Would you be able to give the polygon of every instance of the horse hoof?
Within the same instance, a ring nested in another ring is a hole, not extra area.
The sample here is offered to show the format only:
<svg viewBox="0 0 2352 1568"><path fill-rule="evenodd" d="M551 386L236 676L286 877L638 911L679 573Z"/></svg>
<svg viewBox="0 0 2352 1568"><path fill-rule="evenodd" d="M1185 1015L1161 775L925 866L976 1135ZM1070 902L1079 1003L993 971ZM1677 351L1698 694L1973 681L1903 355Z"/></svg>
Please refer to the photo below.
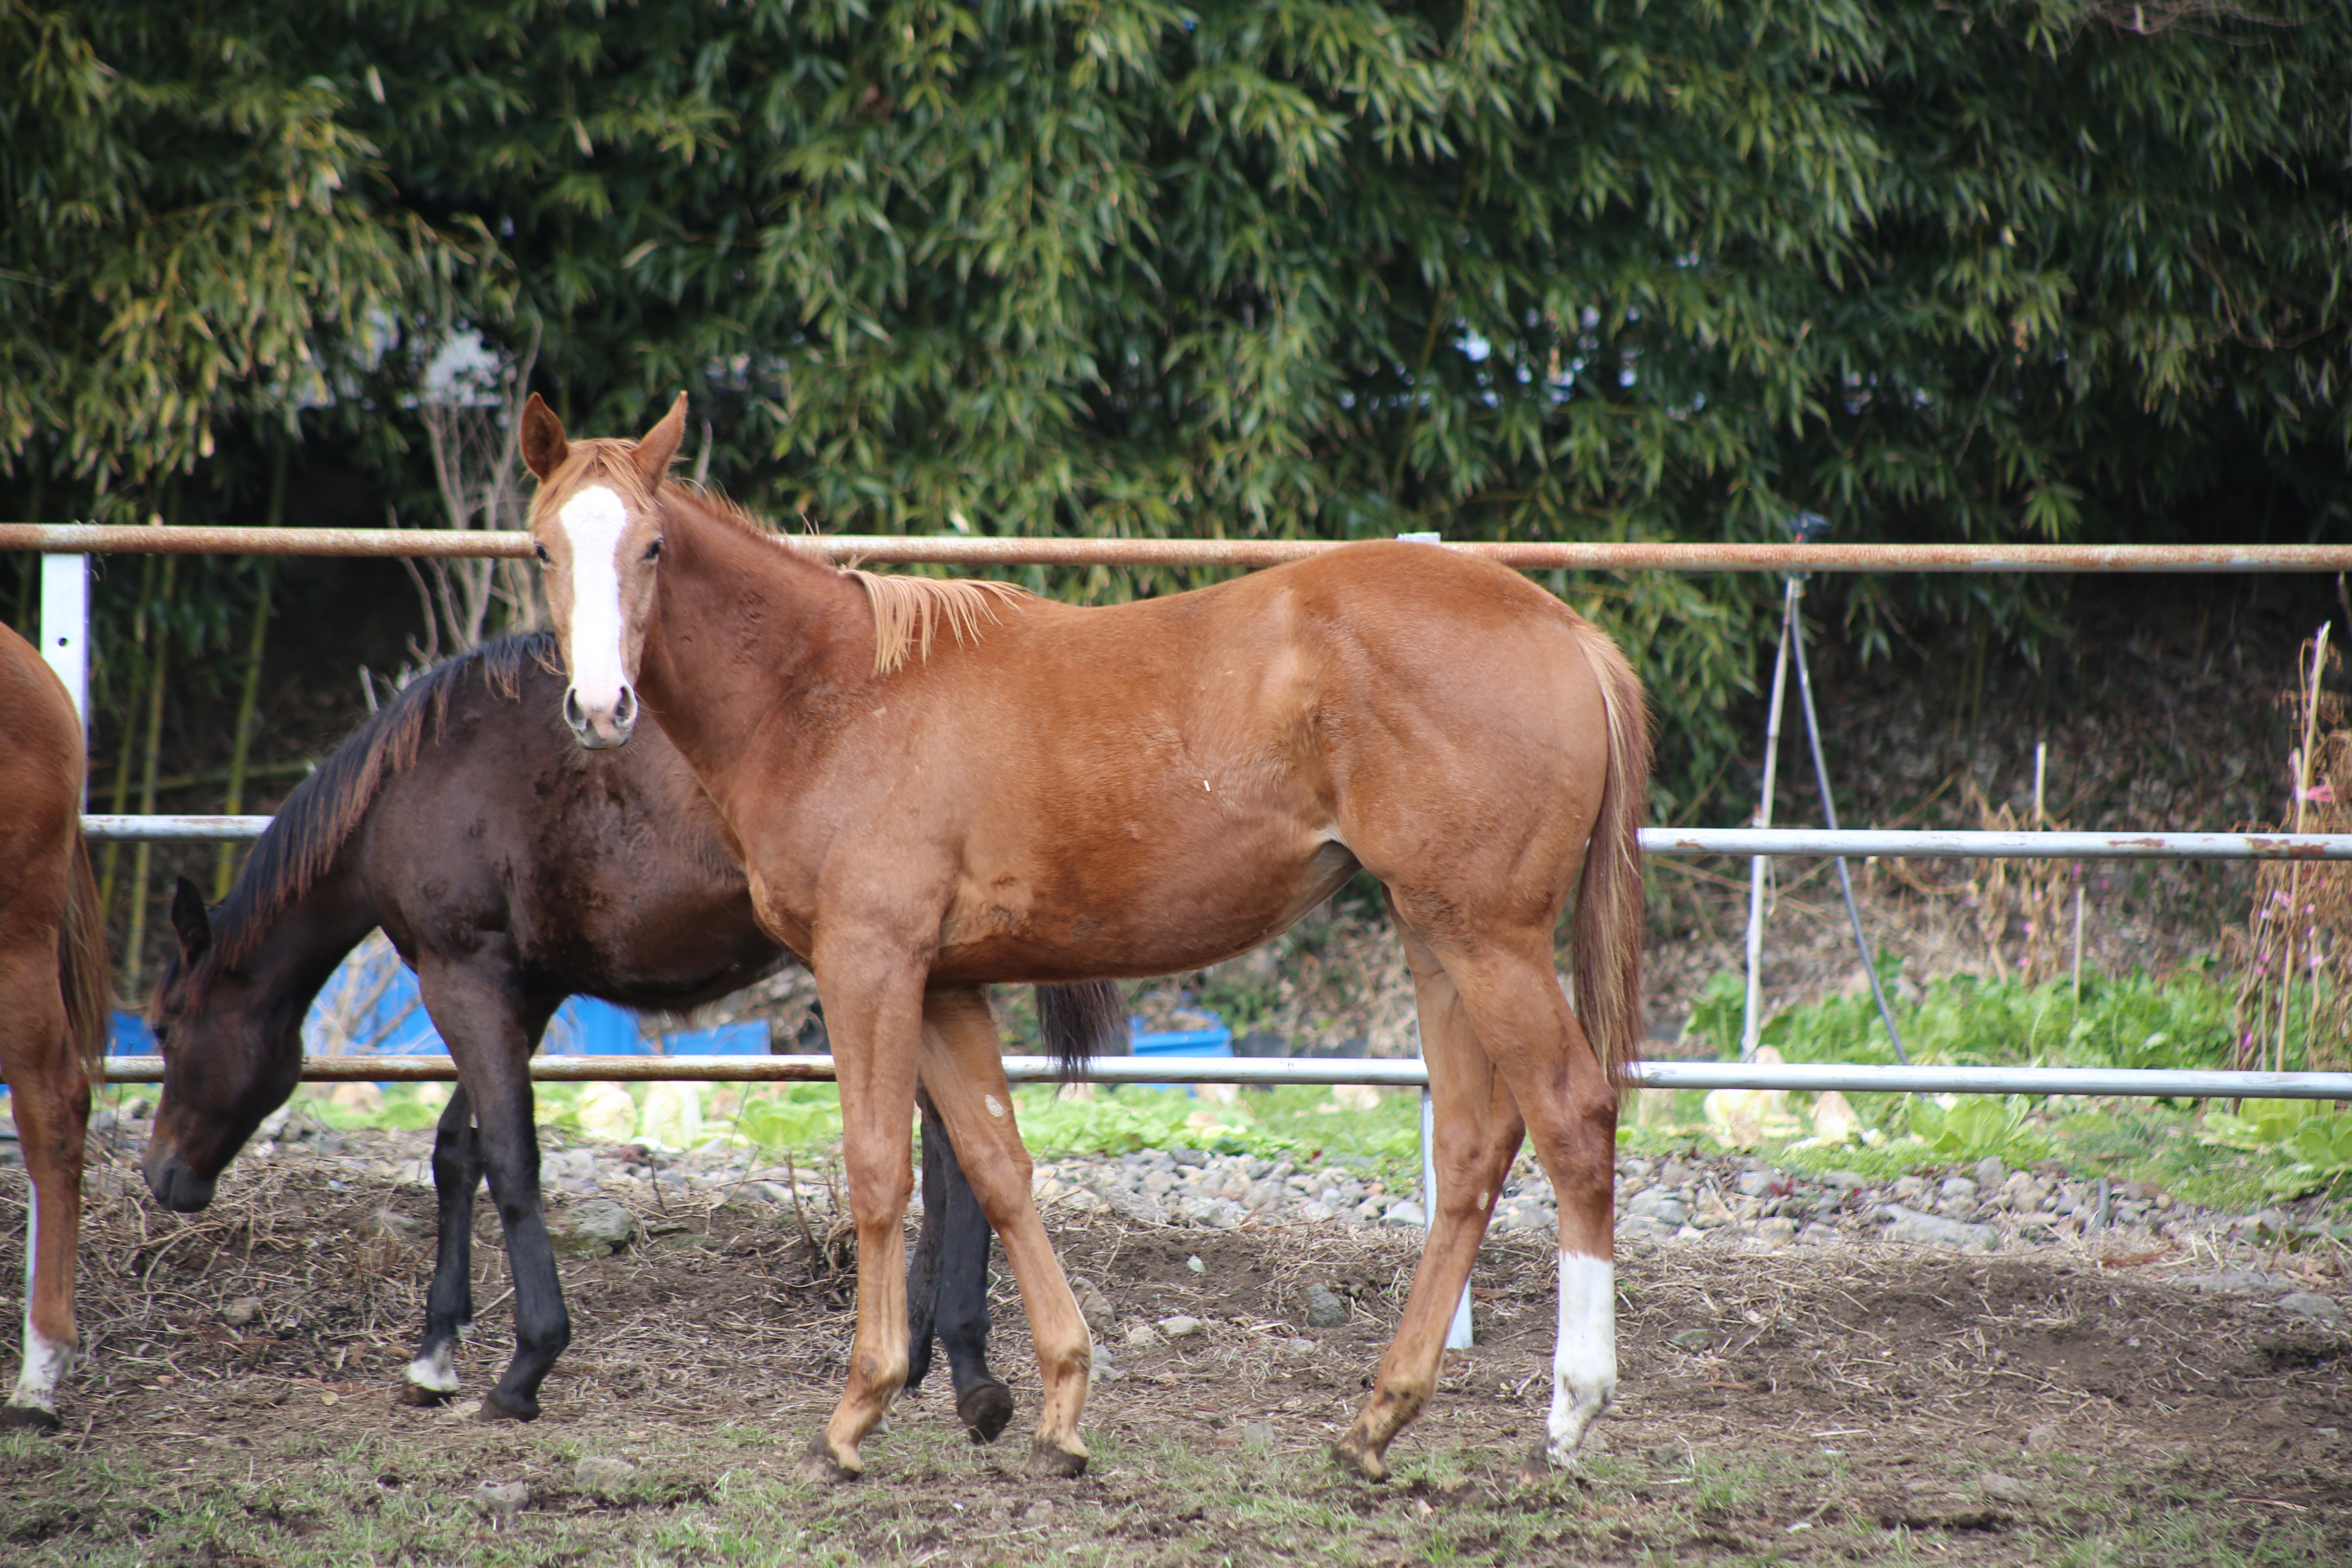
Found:
<svg viewBox="0 0 2352 1568"><path fill-rule="evenodd" d="M957 1414L968 1429L975 1445L993 1442L1008 1425L1014 1412L1014 1403L1010 1391L1002 1382L992 1381L973 1385L957 1396Z"/></svg>
<svg viewBox="0 0 2352 1568"><path fill-rule="evenodd" d="M1370 1481L1383 1482L1389 1479L1390 1471L1382 1457L1351 1436L1335 1441L1331 1450L1332 1458L1339 1468Z"/></svg>
<svg viewBox="0 0 2352 1568"><path fill-rule="evenodd" d="M486 1423L503 1421L530 1422L538 1418L541 1407L536 1398L528 1395L508 1394L494 1390L484 1397L477 1419Z"/></svg>
<svg viewBox="0 0 2352 1568"><path fill-rule="evenodd" d="M795 1470L800 1479L819 1484L835 1484L858 1479L863 1469L862 1460L853 1454L846 1460L832 1448L825 1436L821 1435L812 1440Z"/></svg>
<svg viewBox="0 0 2352 1568"><path fill-rule="evenodd" d="M1083 1475L1090 1462L1090 1455L1081 1447L1067 1450L1040 1436L1033 1442L1029 1464L1030 1473L1041 1479L1071 1479Z"/></svg>
<svg viewBox="0 0 2352 1568"><path fill-rule="evenodd" d="M1547 1486L1563 1474L1563 1468L1553 1460L1546 1445L1539 1442L1534 1445L1517 1469L1516 1478L1520 1485L1528 1487Z"/></svg>
<svg viewBox="0 0 2352 1568"><path fill-rule="evenodd" d="M55 1411L42 1406L9 1404L0 1406L0 1428L20 1428L42 1431L54 1431L61 1426L61 1419Z"/></svg>
<svg viewBox="0 0 2352 1568"><path fill-rule="evenodd" d="M394 1396L396 1403L413 1407L426 1408L437 1407L446 1403L451 1395L404 1380L396 1386Z"/></svg>

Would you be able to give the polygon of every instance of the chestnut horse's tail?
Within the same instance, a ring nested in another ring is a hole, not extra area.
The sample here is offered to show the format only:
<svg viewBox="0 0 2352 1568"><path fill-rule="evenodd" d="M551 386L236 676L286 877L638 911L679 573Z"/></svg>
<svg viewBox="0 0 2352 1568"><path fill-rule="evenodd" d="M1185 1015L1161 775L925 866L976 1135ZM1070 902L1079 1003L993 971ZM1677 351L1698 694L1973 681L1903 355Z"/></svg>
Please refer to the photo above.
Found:
<svg viewBox="0 0 2352 1568"><path fill-rule="evenodd" d="M1637 834L1647 819L1651 744L1645 698L1639 679L1616 643L1597 628L1580 620L1576 627L1601 690L1609 733L1607 769L1600 812L1584 859L1573 925L1575 1010L1612 1085L1625 1089L1640 1056L1641 951L1645 923L1643 879Z"/></svg>
<svg viewBox="0 0 2352 1568"><path fill-rule="evenodd" d="M83 832L78 818L71 831L66 910L58 943L58 976L71 1043L82 1060L93 1086L98 1082L106 1049L111 1004L111 972L98 891Z"/></svg>
<svg viewBox="0 0 2352 1568"><path fill-rule="evenodd" d="M1129 1026L1123 998L1116 982L1106 979L1069 984L1040 984L1034 988L1042 1044L1058 1071L1066 1078L1083 1068L1095 1055L1129 1055L1124 1047Z"/></svg>

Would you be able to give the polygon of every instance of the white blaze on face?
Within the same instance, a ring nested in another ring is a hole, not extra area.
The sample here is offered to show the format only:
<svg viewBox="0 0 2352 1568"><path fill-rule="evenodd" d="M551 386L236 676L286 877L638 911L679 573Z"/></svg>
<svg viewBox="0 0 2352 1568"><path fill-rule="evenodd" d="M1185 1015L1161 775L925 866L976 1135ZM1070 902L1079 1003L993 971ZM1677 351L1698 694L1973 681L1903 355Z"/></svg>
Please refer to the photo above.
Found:
<svg viewBox="0 0 2352 1568"><path fill-rule="evenodd" d="M627 511L619 495L608 487L595 486L583 489L562 506L557 516L570 543L572 556L570 623L572 680L583 708L594 714L611 714L617 706L626 679L622 658L622 623L616 550L627 522Z"/></svg>
<svg viewBox="0 0 2352 1568"><path fill-rule="evenodd" d="M1551 1462L1563 1468L1570 1464L1590 1424L1611 1404L1616 1382L1613 1265L1611 1260L1562 1251L1559 1255L1559 1337L1554 1358L1555 1390L1548 1422L1546 1451Z"/></svg>

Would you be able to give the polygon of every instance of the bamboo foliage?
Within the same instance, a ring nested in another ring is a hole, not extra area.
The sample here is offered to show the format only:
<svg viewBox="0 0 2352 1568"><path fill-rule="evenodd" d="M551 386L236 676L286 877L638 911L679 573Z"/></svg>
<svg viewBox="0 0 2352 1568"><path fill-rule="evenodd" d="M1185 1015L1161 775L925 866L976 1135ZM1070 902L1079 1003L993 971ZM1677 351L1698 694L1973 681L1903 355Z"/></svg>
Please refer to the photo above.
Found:
<svg viewBox="0 0 2352 1568"><path fill-rule="evenodd" d="M2008 0L1919 6L1851 0L741 0L721 6L420 0L355 8L24 0L0 12L0 490L103 517L167 473L226 476L187 505L223 515L257 507L270 436L299 424L306 453L369 472L401 517L444 512L446 455L467 444L421 395L426 361L452 331L478 331L580 430L632 431L690 390L712 479L757 509L842 530L1357 537L1429 529L1459 538L1768 538L1801 505L1833 515L1850 539L2003 541L2326 536L2352 512L2345 116L2352 34L2325 0L2265 8ZM1553 584L1605 613L1668 706L1662 809L1685 815L1736 765L1735 709L1770 632L1767 584L1648 577ZM1829 606L1867 651L1924 617L1972 622L1986 649L2064 635L2056 585L1981 577L1833 584ZM428 584L442 644L489 627L496 587ZM1100 598L1168 590L1182 573L1035 574L1031 586Z"/></svg>

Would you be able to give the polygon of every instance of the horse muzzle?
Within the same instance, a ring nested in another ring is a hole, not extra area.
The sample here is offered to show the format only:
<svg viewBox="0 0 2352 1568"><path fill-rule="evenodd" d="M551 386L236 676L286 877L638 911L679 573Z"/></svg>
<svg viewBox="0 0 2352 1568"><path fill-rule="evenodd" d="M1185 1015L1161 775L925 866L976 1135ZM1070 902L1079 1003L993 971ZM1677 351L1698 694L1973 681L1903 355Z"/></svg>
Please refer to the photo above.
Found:
<svg viewBox="0 0 2352 1568"><path fill-rule="evenodd" d="M632 737L641 710L633 687L623 683L611 704L584 705L576 686L567 688L562 705L562 717L582 747L591 750L614 749L626 744Z"/></svg>
<svg viewBox="0 0 2352 1568"><path fill-rule="evenodd" d="M175 1152L151 1145L142 1166L150 1193L165 1207L176 1213L193 1213L205 1209L213 1200L216 1187L216 1177L197 1175Z"/></svg>

